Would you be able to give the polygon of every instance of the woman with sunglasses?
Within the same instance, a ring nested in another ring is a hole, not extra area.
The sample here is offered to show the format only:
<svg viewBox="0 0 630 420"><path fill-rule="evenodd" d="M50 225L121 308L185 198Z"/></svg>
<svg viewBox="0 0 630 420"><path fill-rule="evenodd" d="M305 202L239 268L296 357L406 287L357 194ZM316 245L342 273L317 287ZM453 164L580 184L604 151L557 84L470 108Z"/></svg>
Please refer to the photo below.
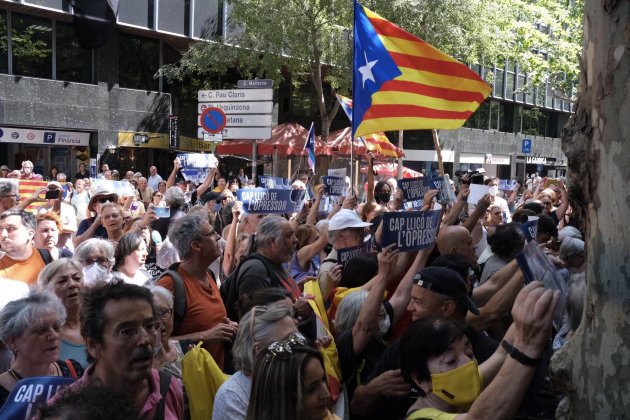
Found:
<svg viewBox="0 0 630 420"><path fill-rule="evenodd" d="M152 205L156 207L164 207L165 205L163 198L163 193L159 191L154 191L152 195Z"/></svg>
<svg viewBox="0 0 630 420"><path fill-rule="evenodd" d="M73 360L59 360L61 331L66 317L66 310L60 301L54 296L45 292L38 292L32 291L28 297L10 302L0 312L0 339L10 348L14 355L14 359L9 370L0 375L0 406L4 404L17 382L25 378L41 376L51 376L78 377L82 375L83 369L79 363Z"/></svg>
<svg viewBox="0 0 630 420"><path fill-rule="evenodd" d="M246 420L315 420L332 419L336 417L328 411L327 404L330 397L322 355L319 351L309 345L305 338L299 333L294 333L284 340L272 343L263 351L256 356L252 380L252 388Z"/></svg>
<svg viewBox="0 0 630 420"><path fill-rule="evenodd" d="M269 306L255 306L242 317L232 350L233 361L236 371L219 389L215 397L213 411L212 420L241 420L245 419L250 398L252 375L254 368L254 359L256 355L274 341L284 339L298 332L293 310L292 303L287 304L278 302ZM290 297L285 297L290 302Z"/></svg>

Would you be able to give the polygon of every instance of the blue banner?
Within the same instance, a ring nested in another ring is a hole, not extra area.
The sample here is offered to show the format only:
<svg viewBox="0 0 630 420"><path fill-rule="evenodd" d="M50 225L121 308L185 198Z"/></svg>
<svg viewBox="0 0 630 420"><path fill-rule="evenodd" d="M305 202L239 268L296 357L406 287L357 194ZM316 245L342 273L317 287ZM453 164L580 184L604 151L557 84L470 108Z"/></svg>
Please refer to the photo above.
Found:
<svg viewBox="0 0 630 420"><path fill-rule="evenodd" d="M237 199L243 203L243 210L245 214L264 213L281 213L279 214L299 212L302 208L306 191L304 190L252 188L253 189L239 189L237 192Z"/></svg>
<svg viewBox="0 0 630 420"><path fill-rule="evenodd" d="M529 242L534 241L536 240L537 232L537 228L538 218L535 219L537 220L530 220L527 222L520 225L520 227L528 243Z"/></svg>
<svg viewBox="0 0 630 420"><path fill-rule="evenodd" d="M258 187L260 188L275 189L290 188L290 183L288 179L283 178L279 177L267 176L258 176Z"/></svg>
<svg viewBox="0 0 630 420"><path fill-rule="evenodd" d="M369 242L364 242L364 244L355 247L351 247L337 250L337 263L345 267L348 262L357 255L367 253L369 248Z"/></svg>
<svg viewBox="0 0 630 420"><path fill-rule="evenodd" d="M325 189L325 193L331 196L341 196L345 195L346 187L345 178L338 177L332 176L324 176L322 178Z"/></svg>
<svg viewBox="0 0 630 420"><path fill-rule="evenodd" d="M403 199L405 202L410 201L422 200L427 191L434 189L440 191L436 197L440 203L445 203L453 201L450 195L450 185L448 181L445 181L443 177L435 177L431 178L427 177L417 177L419 178L401 179L397 180L398 186L403 192Z"/></svg>
<svg viewBox="0 0 630 420"><path fill-rule="evenodd" d="M61 389L73 383L76 379L63 377L32 377L18 381L5 402L0 411L0 419L15 420L24 420L29 419L36 413L37 404L47 401Z"/></svg>
<svg viewBox="0 0 630 420"><path fill-rule="evenodd" d="M441 214L441 210L434 210L430 211L398 212L388 212L383 215L382 248L394 243L401 252L418 250L428 247L435 241L439 226Z"/></svg>

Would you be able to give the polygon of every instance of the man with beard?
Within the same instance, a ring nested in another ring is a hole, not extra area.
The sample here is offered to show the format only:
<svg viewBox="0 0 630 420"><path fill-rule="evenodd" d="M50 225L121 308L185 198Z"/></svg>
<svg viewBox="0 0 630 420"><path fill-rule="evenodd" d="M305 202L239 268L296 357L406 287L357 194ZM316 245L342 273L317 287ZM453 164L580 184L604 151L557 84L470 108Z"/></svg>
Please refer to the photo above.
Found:
<svg viewBox="0 0 630 420"><path fill-rule="evenodd" d="M169 374L152 369L154 350L157 344L161 326L154 307L151 292L146 288L122 282L109 282L96 284L82 298L81 334L85 338L88 352L88 361L92 363L80 379L68 387L68 393L80 392L84 387L94 384L98 384L107 389L122 390L129 396L138 415L138 419L148 420L156 418L167 419L183 419L183 394L181 381Z"/></svg>

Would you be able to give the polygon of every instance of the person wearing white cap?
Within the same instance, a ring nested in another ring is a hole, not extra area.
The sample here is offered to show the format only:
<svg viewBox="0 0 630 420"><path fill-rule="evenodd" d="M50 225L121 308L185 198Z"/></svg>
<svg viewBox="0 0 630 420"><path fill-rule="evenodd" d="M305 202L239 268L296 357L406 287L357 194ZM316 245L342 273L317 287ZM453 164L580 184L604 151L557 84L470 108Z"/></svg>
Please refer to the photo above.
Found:
<svg viewBox="0 0 630 420"><path fill-rule="evenodd" d="M354 210L346 209L340 209L330 220L328 226L328 241L332 244L333 249L321 265L318 276L318 280L323 296L328 296L330 291L337 286L340 279L342 266L337 263L338 258L337 251L341 249L352 248L362 246L366 232L365 228L371 226L373 223L363 222Z"/></svg>
<svg viewBox="0 0 630 420"><path fill-rule="evenodd" d="M108 237L106 229L102 226L100 213L101 205L108 202L113 203L118 203L118 195L110 190L105 185L100 185L95 190L91 198L87 207L89 212L93 213L96 215L82 221L79 225L73 242L75 247L89 238L100 238L107 239Z"/></svg>
<svg viewBox="0 0 630 420"><path fill-rule="evenodd" d="M72 250L73 248L72 237L77 230L77 216L74 207L62 201L63 193L62 185L56 181L50 181L47 185L47 197L51 197L56 194L56 198L47 198L46 203L41 206L37 209L37 214L44 214L49 212L53 212L59 215L63 226L62 232L60 232L57 247L62 248L65 246Z"/></svg>

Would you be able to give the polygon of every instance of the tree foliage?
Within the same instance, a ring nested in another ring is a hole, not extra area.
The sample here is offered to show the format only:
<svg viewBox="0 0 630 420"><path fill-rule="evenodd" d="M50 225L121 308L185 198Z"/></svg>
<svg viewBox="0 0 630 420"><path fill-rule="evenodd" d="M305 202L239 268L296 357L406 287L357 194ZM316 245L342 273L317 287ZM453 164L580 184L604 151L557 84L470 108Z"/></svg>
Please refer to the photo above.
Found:
<svg viewBox="0 0 630 420"><path fill-rule="evenodd" d="M322 124L322 131L325 136L338 107L332 95L327 94L326 85L343 93L350 93L352 73L352 0L233 0L231 8L226 39L216 38L192 45L177 64L163 67L161 73L171 79L181 79L188 75L201 76L210 72L222 73L235 66L243 75L270 78L276 81L289 78L293 84L312 83ZM581 43L581 21L583 0L364 0L363 5L463 62L480 64L490 67L507 59L513 60L530 74L529 82L536 87L546 79L556 83L575 80L578 71L577 58Z"/></svg>

